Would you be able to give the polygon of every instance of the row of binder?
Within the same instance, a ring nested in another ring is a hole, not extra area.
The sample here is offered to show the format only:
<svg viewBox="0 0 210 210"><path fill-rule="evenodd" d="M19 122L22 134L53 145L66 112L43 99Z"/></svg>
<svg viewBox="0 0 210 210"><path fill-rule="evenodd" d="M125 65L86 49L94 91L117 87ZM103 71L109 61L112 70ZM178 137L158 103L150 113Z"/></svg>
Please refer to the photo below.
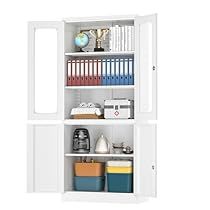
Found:
<svg viewBox="0 0 210 210"><path fill-rule="evenodd" d="M110 59L81 59L69 60L68 63L68 78L67 85L70 86L84 86L107 85L133 85L134 83L134 63L133 58L112 58Z"/></svg>

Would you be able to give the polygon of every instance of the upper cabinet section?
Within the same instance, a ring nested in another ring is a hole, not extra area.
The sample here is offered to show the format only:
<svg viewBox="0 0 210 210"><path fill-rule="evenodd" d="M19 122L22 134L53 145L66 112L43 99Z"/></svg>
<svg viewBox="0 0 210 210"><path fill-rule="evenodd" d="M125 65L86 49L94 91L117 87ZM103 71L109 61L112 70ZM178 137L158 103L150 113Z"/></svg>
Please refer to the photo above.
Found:
<svg viewBox="0 0 210 210"><path fill-rule="evenodd" d="M157 19L157 15L148 15L150 16L137 17L135 20L135 54L134 58L135 62L135 82L136 86L135 93L135 105L136 109L135 111L136 119L145 120L157 120L156 108L157 110L157 25L156 23Z"/></svg>
<svg viewBox="0 0 210 210"><path fill-rule="evenodd" d="M62 98L63 100L62 91L63 85L64 45L64 31L63 22L53 22L30 22L28 26L29 47L28 52L28 75L29 79L28 88L28 120L62 120Z"/></svg>

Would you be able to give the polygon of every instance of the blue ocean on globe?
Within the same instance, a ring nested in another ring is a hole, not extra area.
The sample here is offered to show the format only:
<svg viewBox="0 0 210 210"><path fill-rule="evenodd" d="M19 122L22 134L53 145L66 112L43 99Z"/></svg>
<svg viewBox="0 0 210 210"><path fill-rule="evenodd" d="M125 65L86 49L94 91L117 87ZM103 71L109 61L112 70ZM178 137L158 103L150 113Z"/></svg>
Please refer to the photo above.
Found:
<svg viewBox="0 0 210 210"><path fill-rule="evenodd" d="M81 48L86 47L87 46L89 42L89 38L87 34L83 33L79 33L75 38L75 45Z"/></svg>

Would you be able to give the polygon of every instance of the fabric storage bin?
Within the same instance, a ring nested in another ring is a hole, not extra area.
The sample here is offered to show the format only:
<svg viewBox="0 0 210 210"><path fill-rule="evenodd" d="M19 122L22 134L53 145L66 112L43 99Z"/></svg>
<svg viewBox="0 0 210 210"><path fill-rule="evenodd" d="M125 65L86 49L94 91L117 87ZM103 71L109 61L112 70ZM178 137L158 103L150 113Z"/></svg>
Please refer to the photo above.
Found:
<svg viewBox="0 0 210 210"><path fill-rule="evenodd" d="M79 191L102 191L104 190L105 180L105 176L97 177L89 177L79 176L75 176L74 179L74 190Z"/></svg>
<svg viewBox="0 0 210 210"><path fill-rule="evenodd" d="M84 162L85 163L78 162L77 164L77 161L74 165L75 171L75 176L104 176L105 166L105 164L101 162L92 162L94 163Z"/></svg>
<svg viewBox="0 0 210 210"><path fill-rule="evenodd" d="M133 174L131 173L126 174L118 173L107 173L108 188L108 192L115 192L128 193L132 193L133 191Z"/></svg>

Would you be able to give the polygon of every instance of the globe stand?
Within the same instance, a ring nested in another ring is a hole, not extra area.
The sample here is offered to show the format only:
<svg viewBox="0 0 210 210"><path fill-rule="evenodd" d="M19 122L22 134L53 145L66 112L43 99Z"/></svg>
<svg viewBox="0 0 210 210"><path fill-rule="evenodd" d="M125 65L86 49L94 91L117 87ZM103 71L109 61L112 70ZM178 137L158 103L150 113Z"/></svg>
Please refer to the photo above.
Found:
<svg viewBox="0 0 210 210"><path fill-rule="evenodd" d="M94 52L99 52L104 51L104 48L94 48Z"/></svg>

